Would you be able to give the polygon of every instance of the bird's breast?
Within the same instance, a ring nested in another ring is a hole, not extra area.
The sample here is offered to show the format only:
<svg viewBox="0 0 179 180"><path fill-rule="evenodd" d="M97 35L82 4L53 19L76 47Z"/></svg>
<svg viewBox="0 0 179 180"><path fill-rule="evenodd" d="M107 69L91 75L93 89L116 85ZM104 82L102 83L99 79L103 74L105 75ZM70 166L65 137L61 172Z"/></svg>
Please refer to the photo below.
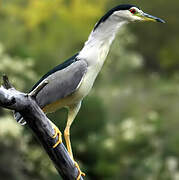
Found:
<svg viewBox="0 0 179 180"><path fill-rule="evenodd" d="M94 83L97 76L101 69L103 65L107 55L109 51L109 45L107 44L102 45L104 46L99 47L91 52L93 53L88 52L88 57L85 58L88 64L88 68L86 73L82 80L82 81L78 89L75 94L76 96L82 99L88 94L93 86Z"/></svg>
<svg viewBox="0 0 179 180"><path fill-rule="evenodd" d="M73 96L75 97L76 101L82 100L87 94L88 96L88 94L93 86L95 80L97 75L91 67L89 67L86 74L85 75L82 80L82 81L79 86L77 90L74 94Z"/></svg>
<svg viewBox="0 0 179 180"><path fill-rule="evenodd" d="M87 70L75 92L68 96L62 99L61 99L57 102L53 103L53 107L51 104L49 108L48 106L48 111L52 109L57 109L62 107L71 105L80 101L86 96L87 96L92 88L96 78L101 69L103 65L109 50L109 44L107 43L108 44L104 44L93 49L93 48L84 49L80 54L78 58L80 59L84 59L87 63L88 65Z"/></svg>

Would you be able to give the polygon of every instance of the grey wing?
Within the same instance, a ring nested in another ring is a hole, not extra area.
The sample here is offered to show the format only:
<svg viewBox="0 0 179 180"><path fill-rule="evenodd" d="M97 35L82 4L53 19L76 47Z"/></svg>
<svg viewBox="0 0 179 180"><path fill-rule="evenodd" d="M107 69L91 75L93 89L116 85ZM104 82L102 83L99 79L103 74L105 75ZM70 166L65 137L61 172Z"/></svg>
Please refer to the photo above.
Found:
<svg viewBox="0 0 179 180"><path fill-rule="evenodd" d="M36 98L38 105L42 108L67 96L75 92L75 91L79 86L87 70L87 65L86 61L82 60L77 60L79 61L76 61L67 67L61 70L57 71L50 75L46 78L43 80L48 80L48 84L37 94Z"/></svg>

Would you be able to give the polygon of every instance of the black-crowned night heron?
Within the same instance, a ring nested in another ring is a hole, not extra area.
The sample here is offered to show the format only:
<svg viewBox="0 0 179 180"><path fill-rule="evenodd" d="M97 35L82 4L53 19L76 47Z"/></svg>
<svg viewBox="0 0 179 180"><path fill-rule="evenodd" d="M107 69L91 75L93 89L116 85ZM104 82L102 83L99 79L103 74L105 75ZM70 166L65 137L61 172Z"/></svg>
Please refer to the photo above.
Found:
<svg viewBox="0 0 179 180"><path fill-rule="evenodd" d="M86 41L82 50L72 57L63 63L57 66L51 70L40 79L33 87L31 91L38 87L40 83L41 83L47 79L49 83L37 94L36 100L38 104L43 110L46 113L53 112L60 108L67 107L68 109L68 115L66 127L64 131L64 135L68 152L73 160L73 157L70 140L70 127L78 112L81 106L82 99L90 92L95 80L103 65L112 43L117 33L122 26L130 22L139 21L149 21L165 23L162 19L155 17L145 13L140 9L134 5L120 5L112 9L105 14L97 23L89 36L88 40ZM19 123L24 124L25 122L19 112L15 112L15 118ZM61 136L59 136L59 140L53 147L55 148L61 141ZM79 168L79 176L76 178L79 179L82 174ZM54 127L57 133L56 134L60 133L57 127Z"/></svg>

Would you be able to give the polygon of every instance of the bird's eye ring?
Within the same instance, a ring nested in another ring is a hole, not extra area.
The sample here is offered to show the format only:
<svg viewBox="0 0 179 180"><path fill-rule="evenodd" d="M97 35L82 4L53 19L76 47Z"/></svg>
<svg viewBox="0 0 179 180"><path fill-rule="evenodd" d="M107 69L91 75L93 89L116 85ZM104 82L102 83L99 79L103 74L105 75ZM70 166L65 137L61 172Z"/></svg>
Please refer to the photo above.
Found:
<svg viewBox="0 0 179 180"><path fill-rule="evenodd" d="M136 10L134 9L130 9L130 12L133 14L137 13L136 12Z"/></svg>

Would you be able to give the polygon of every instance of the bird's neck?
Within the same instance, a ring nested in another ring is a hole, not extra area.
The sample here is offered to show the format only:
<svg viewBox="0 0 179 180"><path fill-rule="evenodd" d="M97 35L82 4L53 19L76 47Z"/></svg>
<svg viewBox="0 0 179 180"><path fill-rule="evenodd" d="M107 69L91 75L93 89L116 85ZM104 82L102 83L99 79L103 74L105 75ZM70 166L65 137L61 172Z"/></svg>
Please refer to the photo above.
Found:
<svg viewBox="0 0 179 180"><path fill-rule="evenodd" d="M99 66L99 70L101 68L107 56L111 45L116 35L119 30L126 22L121 22L117 23L112 21L109 21L104 23L99 26L94 30L91 33L83 48L80 52L79 57L86 60L89 66Z"/></svg>

